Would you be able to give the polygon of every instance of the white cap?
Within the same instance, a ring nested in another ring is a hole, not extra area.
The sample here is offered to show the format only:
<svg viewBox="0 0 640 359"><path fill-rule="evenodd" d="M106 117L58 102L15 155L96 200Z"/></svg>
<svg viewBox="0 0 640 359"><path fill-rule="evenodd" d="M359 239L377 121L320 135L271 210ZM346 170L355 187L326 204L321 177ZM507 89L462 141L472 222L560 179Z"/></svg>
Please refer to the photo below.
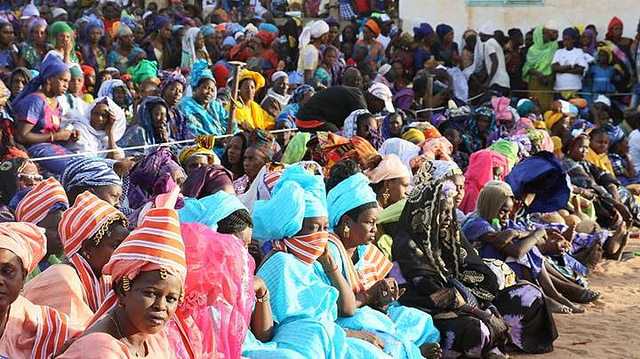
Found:
<svg viewBox="0 0 640 359"><path fill-rule="evenodd" d="M278 71L274 73L273 74L271 77L271 81L274 82L281 78L288 77L287 73L283 71Z"/></svg>
<svg viewBox="0 0 640 359"><path fill-rule="evenodd" d="M559 27L558 23L554 20L553 19L549 19L544 25L544 28L548 30L554 30L558 31Z"/></svg>
<svg viewBox="0 0 640 359"><path fill-rule="evenodd" d="M39 17L40 15L38 8L34 5L34 4L30 3L23 8L21 15L21 19L25 20L30 18L33 17Z"/></svg>
<svg viewBox="0 0 640 359"><path fill-rule="evenodd" d="M599 96L595 99L594 104L597 103L601 103L606 105L609 107L611 107L611 102L609 98L607 96L603 95L597 95Z"/></svg>
<svg viewBox="0 0 640 359"><path fill-rule="evenodd" d="M493 35L495 31L496 26L491 22L486 22L480 27L478 32L482 34L489 35Z"/></svg>
<svg viewBox="0 0 640 359"><path fill-rule="evenodd" d="M53 8L51 12L52 16L54 19L60 16L64 15L68 15L68 13L65 9L57 7L55 8Z"/></svg>
<svg viewBox="0 0 640 359"><path fill-rule="evenodd" d="M390 113L396 112L395 111L392 101L393 96L391 90L385 85L381 83L377 82L372 84L368 91L368 92L379 99L384 101L386 111Z"/></svg>

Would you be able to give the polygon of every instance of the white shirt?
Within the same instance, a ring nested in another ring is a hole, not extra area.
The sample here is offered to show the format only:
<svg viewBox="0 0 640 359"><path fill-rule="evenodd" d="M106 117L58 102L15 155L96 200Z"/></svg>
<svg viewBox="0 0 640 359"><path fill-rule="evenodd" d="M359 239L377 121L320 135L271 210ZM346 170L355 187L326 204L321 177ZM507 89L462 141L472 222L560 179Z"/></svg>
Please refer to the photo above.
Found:
<svg viewBox="0 0 640 359"><path fill-rule="evenodd" d="M563 66L576 65L583 67L586 71L588 64L592 59L590 55L584 53L582 49L578 48L573 48L572 50L558 49L555 53L552 61L552 65L556 63ZM580 90L582 87L582 80L584 73L582 74L557 73L555 77L555 82L554 91Z"/></svg>
<svg viewBox="0 0 640 359"><path fill-rule="evenodd" d="M304 74L304 70L311 70L315 71L317 69L319 61L319 56L320 54L318 49L312 44L309 44L304 47L300 53L298 61L298 69L297 67L298 72Z"/></svg>
<svg viewBox="0 0 640 359"><path fill-rule="evenodd" d="M490 81L490 85L496 84L502 87L510 88L510 81L509 76L506 70L505 58L503 50L499 43L495 39L491 38L484 43L484 57L485 67L488 75L491 75L491 71L493 63L490 55L496 54L498 62L497 70L494 76Z"/></svg>
<svg viewBox="0 0 640 359"><path fill-rule="evenodd" d="M376 40L382 44L384 49L386 50L391 40L391 38L380 34L377 38Z"/></svg>
<svg viewBox="0 0 640 359"><path fill-rule="evenodd" d="M640 130L636 129L631 132L628 140L630 157L633 162L633 165L637 173L640 173Z"/></svg>

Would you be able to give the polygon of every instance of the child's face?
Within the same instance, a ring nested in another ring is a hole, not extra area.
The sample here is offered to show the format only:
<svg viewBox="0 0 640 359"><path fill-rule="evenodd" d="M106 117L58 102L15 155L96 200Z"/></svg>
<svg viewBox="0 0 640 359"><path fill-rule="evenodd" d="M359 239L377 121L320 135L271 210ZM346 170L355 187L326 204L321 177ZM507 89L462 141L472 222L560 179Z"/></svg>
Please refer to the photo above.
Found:
<svg viewBox="0 0 640 359"><path fill-rule="evenodd" d="M598 62L601 66L605 66L608 65L609 59L609 58L606 52L602 51L598 52Z"/></svg>
<svg viewBox="0 0 640 359"><path fill-rule="evenodd" d="M580 161L584 160L589 147L589 139L585 137L580 137L579 139L575 140L572 146L570 154L571 158L576 161Z"/></svg>
<svg viewBox="0 0 640 359"><path fill-rule="evenodd" d="M609 139L607 135L605 134L598 134L592 138L590 142L590 146L593 151L598 154L602 154L607 152L609 147Z"/></svg>
<svg viewBox="0 0 640 359"><path fill-rule="evenodd" d="M358 124L357 129L357 136L361 137L366 138L370 137L370 134L373 129L373 131L377 130L378 126L377 127L377 122L374 117L367 117L369 118L363 120Z"/></svg>

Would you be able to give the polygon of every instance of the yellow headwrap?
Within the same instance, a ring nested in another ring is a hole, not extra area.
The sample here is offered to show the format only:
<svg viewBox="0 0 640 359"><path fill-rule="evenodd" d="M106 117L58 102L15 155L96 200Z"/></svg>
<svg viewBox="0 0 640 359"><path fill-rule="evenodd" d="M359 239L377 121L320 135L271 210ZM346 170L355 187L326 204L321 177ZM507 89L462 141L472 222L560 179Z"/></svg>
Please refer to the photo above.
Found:
<svg viewBox="0 0 640 359"><path fill-rule="evenodd" d="M554 125L561 120L564 116L563 114L559 112L547 111L544 115L545 124L548 130L549 128L549 131L552 127Z"/></svg>
<svg viewBox="0 0 640 359"><path fill-rule="evenodd" d="M415 128L411 128L404 133L403 132L402 137L405 141L406 140L415 144L419 144L421 143L425 140L425 136L423 132Z"/></svg>
<svg viewBox="0 0 640 359"><path fill-rule="evenodd" d="M265 79L260 73L244 69L240 71L239 78L239 83L246 79L252 79L254 82L257 90L265 86Z"/></svg>

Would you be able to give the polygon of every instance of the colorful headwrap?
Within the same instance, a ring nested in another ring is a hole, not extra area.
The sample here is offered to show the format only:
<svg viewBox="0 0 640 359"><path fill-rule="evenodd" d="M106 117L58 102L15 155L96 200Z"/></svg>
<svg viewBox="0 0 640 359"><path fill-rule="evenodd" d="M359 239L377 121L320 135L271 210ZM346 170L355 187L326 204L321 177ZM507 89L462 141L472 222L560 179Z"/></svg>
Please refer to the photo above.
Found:
<svg viewBox="0 0 640 359"><path fill-rule="evenodd" d="M226 186L233 186L232 175L226 168L218 165L211 165L201 167L191 172L186 181L184 182L182 190L183 195L194 198L201 198L205 194L210 191L214 193Z"/></svg>
<svg viewBox="0 0 640 359"><path fill-rule="evenodd" d="M533 112L535 108L535 104L532 100L528 99L522 99L518 101L517 106L517 111L520 116L527 116L532 112Z"/></svg>
<svg viewBox="0 0 640 359"><path fill-rule="evenodd" d="M140 208L156 196L168 192L175 183L172 179L172 174L177 173L184 173L183 169L176 161L173 155L167 147L159 147L139 161L132 169L129 176L130 182L129 190L127 195L129 202L131 208L136 209Z"/></svg>
<svg viewBox="0 0 640 359"><path fill-rule="evenodd" d="M423 132L415 128L410 128L402 134L402 139L403 139L417 145L425 141L425 136Z"/></svg>
<svg viewBox="0 0 640 359"><path fill-rule="evenodd" d="M49 28L49 42L53 44L55 44L57 35L61 33L68 33L72 35L73 37L74 33L74 29L67 23L63 21L55 21Z"/></svg>
<svg viewBox="0 0 640 359"><path fill-rule="evenodd" d="M128 69L129 74L132 76L132 80L134 84L138 85L147 80L152 79L158 79L158 66L157 62L143 59L135 66Z"/></svg>
<svg viewBox="0 0 640 359"><path fill-rule="evenodd" d="M167 16L157 15L153 20L152 25L149 30L151 31L149 32L157 32L167 25L171 23L171 19Z"/></svg>
<svg viewBox="0 0 640 359"><path fill-rule="evenodd" d="M291 101L294 103L298 103L303 99L306 94L310 92L315 93L315 89L312 86L305 84L302 85L297 87L294 91L292 95Z"/></svg>
<svg viewBox="0 0 640 359"><path fill-rule="evenodd" d="M355 159L363 170L372 169L379 163L381 157L377 150L365 139L358 136L347 139L332 132L322 136L318 136L320 143L322 155L325 164L324 168L326 175L337 161L348 159Z"/></svg>
<svg viewBox="0 0 640 359"><path fill-rule="evenodd" d="M518 152L519 148L517 144L509 140L505 139L500 139L492 144L489 148L493 151L502 154L508 160L508 164L510 169L518 162Z"/></svg>
<svg viewBox="0 0 640 359"><path fill-rule="evenodd" d="M256 91L260 89L265 86L265 80L263 76L259 73L254 71L251 71L246 69L242 69L240 72L239 77L239 83L242 83L243 80L250 79L254 81L256 89Z"/></svg>
<svg viewBox="0 0 640 359"><path fill-rule="evenodd" d="M411 177L411 173L398 156L394 154L390 154L383 157L383 160L373 169L365 172L371 183L376 184L385 181L404 177L409 178Z"/></svg>
<svg viewBox="0 0 640 359"><path fill-rule="evenodd" d="M564 115L560 112L547 111L544 115L544 120L546 127L550 130L555 124L563 119Z"/></svg>
<svg viewBox="0 0 640 359"><path fill-rule="evenodd" d="M104 159L88 157L77 157L69 161L62 176L62 183L65 190L70 191L78 187L97 187L111 185L122 186L122 181L109 164Z"/></svg>
<svg viewBox="0 0 640 359"><path fill-rule="evenodd" d="M16 105L24 98L28 95L35 92L44 84L46 80L60 75L67 71L68 71L68 65L64 63L60 57L52 55L45 57L39 68L39 73L36 77L32 78L20 94L13 101L14 106Z"/></svg>
<svg viewBox="0 0 640 359"><path fill-rule="evenodd" d="M174 71L161 71L159 75L161 81L159 89L161 94L166 87L170 85L175 82L181 83L184 86L186 86L186 80L178 68Z"/></svg>
<svg viewBox="0 0 640 359"><path fill-rule="evenodd" d="M185 199L185 204L183 208L178 211L181 223L198 223L203 224L214 230L217 230L218 222L235 212L242 209L249 211L240 201L236 196L223 191L219 191L214 194L204 197L200 199L190 198Z"/></svg>
<svg viewBox="0 0 640 359"><path fill-rule="evenodd" d="M77 197L74 204L66 211L62 215L58 228L58 230L65 254L68 258L79 251L84 241L93 238L98 234L103 235L110 224L119 220L126 224L125 216L113 206L97 197L86 190Z"/></svg>
<svg viewBox="0 0 640 359"><path fill-rule="evenodd" d="M418 27L414 27L413 29L414 35L415 40L419 41L434 33L434 31L430 24L426 23L421 23Z"/></svg>
<svg viewBox="0 0 640 359"><path fill-rule="evenodd" d="M342 216L353 209L366 204L377 202L376 194L369 185L369 180L363 173L358 173L344 180L330 190L327 196L327 201L329 212L329 225L330 229L335 229L338 225Z"/></svg>
<svg viewBox="0 0 640 359"><path fill-rule="evenodd" d="M28 222L37 224L45 218L50 211L57 209L66 209L69 205L67 197L63 187L55 178L49 178L34 186L22 199L16 209L16 220L20 222Z"/></svg>
<svg viewBox="0 0 640 359"><path fill-rule="evenodd" d="M201 142L198 142L198 139L196 139L196 145L186 147L181 150L178 157L179 163L184 167L186 164L187 160L196 155L203 156L207 157L209 164L220 165L220 160L212 149L212 146L207 146Z"/></svg>
<svg viewBox="0 0 640 359"><path fill-rule="evenodd" d="M0 223L0 248L8 250L14 253L21 261L26 273L30 273L35 268L46 253L46 237L42 229L31 223L26 223L9 222L5 223Z"/></svg>
<svg viewBox="0 0 640 359"><path fill-rule="evenodd" d="M261 23L258 27L259 30L262 31L266 31L272 33L276 33L276 35L279 31L276 25L269 23Z"/></svg>
<svg viewBox="0 0 640 359"><path fill-rule="evenodd" d="M209 64L204 60L200 59L195 61L192 67L190 77L190 84L193 89L195 89L203 79L209 79L215 81L213 74L209 68Z"/></svg>
<svg viewBox="0 0 640 359"><path fill-rule="evenodd" d="M373 32L376 37L380 35L381 31L380 27L376 21L372 19L370 19L366 21L364 25L366 27Z"/></svg>

